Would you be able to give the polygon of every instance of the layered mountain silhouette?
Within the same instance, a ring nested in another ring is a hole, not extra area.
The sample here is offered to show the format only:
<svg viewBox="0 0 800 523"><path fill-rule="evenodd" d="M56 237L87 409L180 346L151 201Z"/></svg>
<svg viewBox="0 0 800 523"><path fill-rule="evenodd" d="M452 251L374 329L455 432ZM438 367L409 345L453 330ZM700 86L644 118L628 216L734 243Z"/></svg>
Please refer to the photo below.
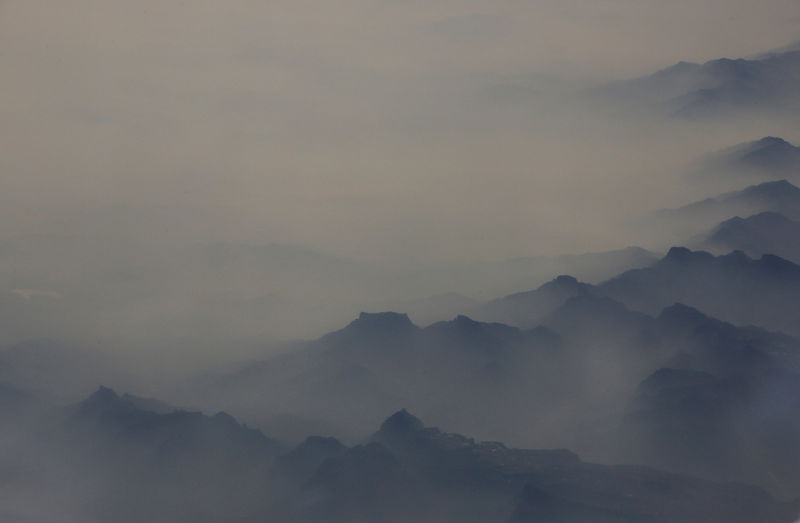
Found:
<svg viewBox="0 0 800 523"><path fill-rule="evenodd" d="M767 182L699 201L677 208L659 210L644 217L641 226L658 229L664 234L677 241L681 241L707 234L709 230L723 222L735 217L747 217L764 212L778 213L792 220L800 220L800 188L785 180Z"/></svg>
<svg viewBox="0 0 800 523"><path fill-rule="evenodd" d="M516 293L488 302L475 310L475 316L482 319L498 321L529 328L539 325L544 317L559 307L569 298L590 292L591 286L585 283L579 282L575 277L567 275L561 275L534 290Z"/></svg>
<svg viewBox="0 0 800 523"><path fill-rule="evenodd" d="M26 439L15 443L3 442L6 448L16 449L17 457L31 467L32 477L14 487L22 490L21 501L26 498L28 489L43 496L41 520L90 521L137 521L170 520L225 521L263 517L272 488L269 482L269 468L275 457L285 452L285 447L256 430L240 424L229 415L221 412L212 416L183 410L161 413L141 408L127 396L120 396L108 387L100 387L96 392L78 404L52 411L30 423Z"/></svg>
<svg viewBox="0 0 800 523"><path fill-rule="evenodd" d="M730 179L747 178L755 180L771 181L782 178L797 180L800 176L800 148L779 137L768 136L755 141L746 142L718 151L705 155L696 161L692 168L692 173L695 178L718 179Z"/></svg>
<svg viewBox="0 0 800 523"><path fill-rule="evenodd" d="M422 328L414 325L406 315L397 313L362 314L346 327L305 345L300 351L250 365L238 372L221 376L206 385L207 396L255 420L263 411L278 411L288 405L301 416L359 429L336 434L349 437L365 432L386 410L406 405L440 422L489 439L503 439L538 446L564 445L589 456L613 456L616 450L600 443L615 438L616 428L642 381L662 368L707 373L719 379L744 375L749 380L764 380L764 388L784 382L786 376L800 371L800 345L794 337L774 331L796 333L800 318L794 305L800 283L800 266L769 254L755 260L740 251L717 257L704 252L674 247L664 258L646 269L628 271L600 285L590 285L562 276L536 290L489 302L481 310L499 322L480 322L463 315ZM742 459L751 459L761 446L754 444ZM250 398L259 398L258 411L249 407ZM749 325L765 325L773 331ZM357 412L348 406L357 402Z"/></svg>
<svg viewBox="0 0 800 523"><path fill-rule="evenodd" d="M535 387L536 383L528 383L527 371L538 361L542 366L558 352L559 336L545 328L526 330L500 324L479 322L462 315L450 321L438 322L422 329L414 325L405 314L388 313L363 313L346 327L307 344L295 352L249 365L240 371L222 376L208 383L205 393L210 401L225 401L247 408L248 398L259 397L258 412L247 410L249 416L279 413L280 404L290 404L295 413L311 419L322 419L367 429L378 421L386 411L408 405L423 411L467 423L476 404L490 415L503 400L520 386ZM360 405L356 411L350 407L354 404Z"/></svg>
<svg viewBox="0 0 800 523"><path fill-rule="evenodd" d="M800 266L768 253L756 260L739 251L716 257L706 251L692 251L686 248L674 247L662 260L645 269L628 271L598 286L599 292L622 302L635 310L653 314L674 303L679 302L693 306L716 317L742 325L754 324L791 334L800 334L800 316L795 305L800 287Z"/></svg>
<svg viewBox="0 0 800 523"><path fill-rule="evenodd" d="M630 270L597 285L589 285L567 276L560 277L534 290L516 294L489 302L476 311L476 315L522 327L546 323L547 318L571 299L591 296L610 298L632 310L652 315L675 303L682 303L695 307L716 317L742 325L753 324L788 333L800 333L800 316L793 305L800 283L800 266L769 253L753 259L740 250L717 256L705 251L694 251L684 247L673 247L662 259L647 268ZM574 318L575 327L594 321L592 317ZM615 305L608 301L606 310L613 310Z"/></svg>
<svg viewBox="0 0 800 523"><path fill-rule="evenodd" d="M747 114L756 112L776 115L781 111L796 111L800 84L800 51L792 49L751 59L737 59L721 58L700 64L688 62L681 62L647 76L613 84L600 90L600 94L606 97L653 107L672 116L693 119Z"/></svg>
<svg viewBox="0 0 800 523"><path fill-rule="evenodd" d="M331 437L311 436L290 451L223 413L212 416L177 410L165 415L143 409L106 387L102 387L43 426L46 430L36 436L39 445L48 444L34 457L47 480L33 487L53 501L38 512L44 517L86 521L194 520L205 521L341 521L739 521L791 522L800 507L794 502L779 502L758 487L709 481L638 466L601 465L585 462L569 450L521 450L496 442L483 442L428 426L404 408L383 421L376 433L351 447ZM92 502L76 506L61 505L65 495ZM705 383L700 375L683 381ZM79 483L69 480L77 471L82 475Z"/></svg>
<svg viewBox="0 0 800 523"><path fill-rule="evenodd" d="M323 461L297 494L279 506L276 521L348 521L363 520L386 521L559 521L582 522L615 521L792 521L796 507L774 502L763 491L741 485L715 483L640 467L607 466L585 463L574 454L564 450L519 450L494 442L482 442L429 427L404 409L385 420L370 442L337 453Z"/></svg>
<svg viewBox="0 0 800 523"><path fill-rule="evenodd" d="M757 257L766 254L773 254L792 261L796 263L800 261L800 222L788 219L784 215L774 212L764 212L744 218L735 217L723 222L709 233L700 243L704 247L719 252L729 252L733 250L740 250L751 256Z"/></svg>
<svg viewBox="0 0 800 523"><path fill-rule="evenodd" d="M800 486L800 456L794 443L800 435L800 425L793 414L800 405L800 344L796 339L754 328L739 328L709 317L690 307L676 305L663 311L659 318L662 329L675 339L685 338L684 349L639 385L615 439L625 450L626 457L662 468L724 480L748 481L767 486L778 495L792 497Z"/></svg>
<svg viewBox="0 0 800 523"><path fill-rule="evenodd" d="M42 459L53 461L43 482L52 485L54 471L78 468L87 472L75 495L81 498L99 491L90 519L140 520L153 514L213 521L232 515L244 519L331 521L393 520L736 521L792 521L798 506L777 503L756 488L717 483L733 481L758 485L783 499L793 499L800 488L797 410L800 405L800 342L791 336L748 324L796 334L800 267L773 254L754 259L739 251L722 256L677 247L649 267L626 272L594 286L564 275L534 290L491 301L476 310L494 321L479 321L465 315L420 328L403 312L362 313L345 327L285 353L203 381L201 402L255 422L287 413L347 430L306 438L293 451L222 412L213 416L179 410L157 399L118 394L105 387L56 416L58 422L13 418L33 425ZM594 461L646 464L671 473L638 467L591 465L567 451L523 451L430 429L404 409L386 420L371 438L364 440L386 413L406 407L462 432L526 447L570 449ZM128 491L149 503L136 505ZM331 436L362 443L349 446ZM9 401L21 398L10 388Z"/></svg>

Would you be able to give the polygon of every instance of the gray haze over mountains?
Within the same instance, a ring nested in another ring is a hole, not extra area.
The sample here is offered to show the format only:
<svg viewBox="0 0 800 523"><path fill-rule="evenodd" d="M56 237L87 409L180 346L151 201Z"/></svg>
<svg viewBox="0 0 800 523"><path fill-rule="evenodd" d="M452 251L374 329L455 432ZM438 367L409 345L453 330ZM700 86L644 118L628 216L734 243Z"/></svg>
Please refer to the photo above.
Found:
<svg viewBox="0 0 800 523"><path fill-rule="evenodd" d="M0 3L0 65L7 71L0 107L0 520L15 522L273 521L588 522L795 522L800 516L800 46L800 5L795 0L679 2L411 2L350 0L329 5L300 2L10 2Z"/></svg>

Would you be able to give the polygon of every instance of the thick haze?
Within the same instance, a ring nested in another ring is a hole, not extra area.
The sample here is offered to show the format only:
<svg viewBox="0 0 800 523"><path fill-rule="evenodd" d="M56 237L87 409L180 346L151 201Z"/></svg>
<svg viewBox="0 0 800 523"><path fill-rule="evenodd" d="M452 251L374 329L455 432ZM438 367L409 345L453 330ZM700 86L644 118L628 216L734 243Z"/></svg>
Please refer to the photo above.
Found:
<svg viewBox="0 0 800 523"><path fill-rule="evenodd" d="M800 12L797 0L676 2L455 2L351 1L328 4L316 2L99 2L8 1L0 2L0 62L4 75L0 156L3 236L50 234L156 242L211 241L298 244L342 256L398 262L470 261L601 249L632 243L617 233L615 223L677 194L660 172L698 152L779 131L759 124L712 134L699 124L677 134L669 125L610 124L560 96L594 82L645 74L680 60L703 61L723 56L745 56L795 40Z"/></svg>
<svg viewBox="0 0 800 523"><path fill-rule="evenodd" d="M217 1L0 0L0 405L0 521L342 521L573 521L677 521L790 523L800 512L800 111L800 1L469 0Z"/></svg>

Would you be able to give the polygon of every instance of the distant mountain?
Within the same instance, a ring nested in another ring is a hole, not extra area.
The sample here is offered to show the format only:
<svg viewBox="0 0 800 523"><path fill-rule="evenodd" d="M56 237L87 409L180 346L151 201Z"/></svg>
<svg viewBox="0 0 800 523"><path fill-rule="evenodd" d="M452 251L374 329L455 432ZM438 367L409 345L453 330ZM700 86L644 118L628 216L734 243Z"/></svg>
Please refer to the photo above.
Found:
<svg viewBox="0 0 800 523"><path fill-rule="evenodd" d="M320 521L333 522L372 521L476 522L491 521L568 521L576 523L606 521L792 522L800 509L798 503L778 502L760 488L739 483L716 482L639 466L589 464L568 450L521 450L493 441L481 441L429 427L404 408L383 421L378 430L360 443L350 447L331 437L311 436L290 451L224 413L211 416L178 410L165 414L144 410L111 389L101 386L93 395L67 409L49 412L56 418L31 424L25 438L3 439L2 477L5 491L12 494L4 505L4 513L16 519L83 521ZM657 396L665 388L705 386L717 378L697 372L680 378L661 371L644 382L640 392ZM705 321L689 310L678 312L698 325ZM29 498L46 493L48 502L31 506ZM636 413L652 407L652 402L638 401ZM26 474L8 474L9 465ZM638 442L630 431L618 434ZM767 411L764 419L782 419ZM780 415L797 408L786 405ZM713 406L723 404L712 395Z"/></svg>
<svg viewBox="0 0 800 523"><path fill-rule="evenodd" d="M627 271L599 285L589 285L568 277L560 277L536 290L513 295L487 303L484 309L495 314L495 319L512 325L541 324L556 332L565 346L592 346L593 339L602 344L611 341L618 347L633 345L638 350L673 336L672 332L681 332L677 324L662 329L652 317L676 303L703 311L741 326L756 325L774 330L797 334L800 329L800 314L793 305L800 287L800 266L774 255L764 255L754 260L739 250L717 257L707 252L675 247L662 259L648 268Z"/></svg>
<svg viewBox="0 0 800 523"><path fill-rule="evenodd" d="M265 498L269 468L274 458L286 450L283 446L254 429L239 424L234 418L222 412L213 416L179 410L166 414L143 410L106 387L100 387L94 394L72 408L66 420L50 432L44 439L48 453L54 452L55 467L82 469L83 481L89 486L97 482L105 482L106 488L87 493L93 501L88 508L96 514L88 517L119 521L141 521L147 519L215 521L254 517L265 509L260 500ZM47 488L69 489L69 485L57 484Z"/></svg>
<svg viewBox="0 0 800 523"><path fill-rule="evenodd" d="M501 415L496 406L503 401L523 401L509 396L523 388L530 391L544 382L530 382L530 371L537 363L541 370L547 368L547 360L558 353L559 336L544 327L527 331L501 324L479 322L462 315L421 328L413 324L405 313L381 313L363 313L344 328L326 335L290 353L250 365L237 372L221 376L205 385L204 397L220 408L233 404L250 419L269 418L290 408L293 413L304 418L322 420L359 430L367 430L388 409L406 404L444 420L471 427L475 425L474 411L486 412L486 416ZM256 411L246 407L255 402L250 398L259 398ZM355 434L333 434L347 437ZM358 410L350 407L358 403Z"/></svg>
<svg viewBox="0 0 800 523"><path fill-rule="evenodd" d="M789 522L795 518L797 506L775 502L760 489L739 485L714 483L640 467L608 466L585 463L567 450L524 450L509 448L498 442L477 442L473 439L427 427L409 412L402 410L387 419L367 444L354 447L324 461L298 493L279 505L270 519L276 521L482 521L567 521L571 522L664 521L750 521Z"/></svg>
<svg viewBox="0 0 800 523"><path fill-rule="evenodd" d="M794 498L800 488L800 451L796 443L800 437L800 425L795 414L800 405L800 376L775 367L767 371L767 355L750 348L728 357L742 362L737 372L725 371L710 372L681 368L662 368L643 381L637 391L619 432L614 438L624 449L622 453L625 457L668 470L720 480L735 480L756 483L784 498ZM741 372L749 359L757 370L745 373ZM721 354L724 347L716 349Z"/></svg>
<svg viewBox="0 0 800 523"><path fill-rule="evenodd" d="M786 180L767 182L699 201L677 208L657 211L643 218L641 227L658 230L662 236L666 235L673 241L684 241L699 234L703 234L721 222L737 216L749 216L763 212L772 212L779 213L792 220L800 220L800 189Z"/></svg>
<svg viewBox="0 0 800 523"><path fill-rule="evenodd" d="M725 221L711 231L700 244L712 250L727 252L734 250L743 251L751 256L760 256L764 254L773 254L800 264L800 222L791 220L779 213L771 212L764 212L745 218L735 217Z"/></svg>
<svg viewBox="0 0 800 523"><path fill-rule="evenodd" d="M591 285L580 282L573 276L561 275L534 290L515 293L489 302L475 309L473 314L478 318L489 321L499 321L525 328L531 328L539 325L546 316L561 306L570 298L591 292Z"/></svg>
<svg viewBox="0 0 800 523"><path fill-rule="evenodd" d="M278 456L273 465L274 473L281 475L291 481L298 487L305 483L326 460L340 457L349 449L334 437L309 436L301 443L289 452Z"/></svg>
<svg viewBox="0 0 800 523"><path fill-rule="evenodd" d="M710 373L716 375L758 376L773 372L800 372L800 339L752 326L737 326L711 317L692 307L677 303L664 309L656 319L659 336L680 348L668 360L669 367Z"/></svg>
<svg viewBox="0 0 800 523"><path fill-rule="evenodd" d="M695 251L674 246L662 260L647 268L628 271L596 287L598 292L621 302L634 310L654 314L677 301L695 307L721 319L742 325L753 324L791 334L800 334L800 311L796 308L797 298L800 293L800 266L774 255L766 255L754 260L739 250L717 258L706 251Z"/></svg>
<svg viewBox="0 0 800 523"><path fill-rule="evenodd" d="M368 350L388 350L390 345L405 345L421 330L412 323L407 314L391 312L373 313L362 312L357 319L353 321L341 330L323 336L320 341L324 344L342 346L348 349L359 348L366 345Z"/></svg>
<svg viewBox="0 0 800 523"><path fill-rule="evenodd" d="M623 102L649 106L672 116L695 119L714 117L739 116L751 113L765 113L778 116L797 113L800 94L800 51L791 48L784 52L776 52L754 59L737 59L721 58L701 64L682 62L647 76L612 84L599 90L601 96Z"/></svg>
<svg viewBox="0 0 800 523"><path fill-rule="evenodd" d="M656 260L658 255L639 247L628 247L611 251L551 256L531 256L499 261L463 264L452 264L410 271L390 278L394 285L401 286L406 292L413 291L412 299L386 300L386 292L381 300L369 304L372 310L403 310L421 324L447 319L461 313L471 314L475 305L489 298L539 286L561 274L570 274L587 282L600 282L626 269L645 267ZM431 296L422 300L418 297Z"/></svg>
<svg viewBox="0 0 800 523"><path fill-rule="evenodd" d="M85 434L89 431L103 442L120 451L125 451L130 442L137 446L144 440L150 449L145 458L153 460L154 465L161 466L175 460L196 460L207 465L216 460L245 458L249 460L257 458L268 462L284 449L280 444L264 436L260 431L240 425L228 414L221 412L209 417L198 412L175 410L164 414L140 408L137 404L139 400L132 401L130 396L119 397L112 389L101 386L95 393L77 405L67 421L66 428L72 434ZM94 439L93 446L97 444L98 439ZM141 441L132 441L133 436Z"/></svg>
<svg viewBox="0 0 800 523"><path fill-rule="evenodd" d="M793 180L800 180L800 148L779 137L768 136L755 141L742 143L722 150L707 154L695 161L691 168L693 177L700 179L745 179L769 181L785 178Z"/></svg>
<svg viewBox="0 0 800 523"><path fill-rule="evenodd" d="M274 427L273 417L283 412L329 424L329 435L353 440L389 408L406 405L442 423L485 437L545 446L559 443L584 452L602 452L593 442L604 438L640 382L659 368L674 366L706 372L752 371L773 360L791 368L798 366L793 339L740 325L758 325L797 334L800 317L794 305L800 284L800 267L771 255L754 260L740 252L721 257L677 247L649 268L626 272L596 287L569 277L560 277L536 290L487 303L481 310L499 322L480 322L463 315L421 329L401 313L364 313L345 327L288 353L208 380L203 387L204 402ZM741 326L703 316L698 309ZM676 302L693 314L673 307ZM558 413L573 412L571 419Z"/></svg>

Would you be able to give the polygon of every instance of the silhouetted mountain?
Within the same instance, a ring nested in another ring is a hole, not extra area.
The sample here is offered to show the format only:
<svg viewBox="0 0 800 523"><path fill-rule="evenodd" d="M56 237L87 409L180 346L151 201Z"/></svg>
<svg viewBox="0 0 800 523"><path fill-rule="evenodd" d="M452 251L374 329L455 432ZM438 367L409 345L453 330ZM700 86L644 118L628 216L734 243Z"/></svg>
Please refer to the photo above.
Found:
<svg viewBox="0 0 800 523"><path fill-rule="evenodd" d="M715 228L701 243L708 248L726 252L734 250L743 251L751 256L760 256L764 254L773 254L795 262L800 262L800 222L791 220L781 214L773 212L764 212L745 218L735 217L725 221Z"/></svg>
<svg viewBox="0 0 800 523"><path fill-rule="evenodd" d="M413 435L424 428L423 422L418 418L410 413L405 408L392 415L383 422L379 430L372 438L390 444L405 441L411 435Z"/></svg>
<svg viewBox="0 0 800 523"><path fill-rule="evenodd" d="M741 180L766 181L774 181L783 178L795 181L800 179L800 147L795 146L781 138L769 136L756 141L746 142L702 156L690 166L690 175L697 181L707 181L728 182Z"/></svg>
<svg viewBox="0 0 800 523"><path fill-rule="evenodd" d="M738 327L708 316L693 308L682 304L676 304L664 309L658 317L658 327L660 336L680 349L669 362L671 366L684 369L704 371L719 375L748 375L757 376L767 372L800 371L800 340L780 333L770 332L757 327Z"/></svg>
<svg viewBox="0 0 800 523"><path fill-rule="evenodd" d="M773 255L765 255L758 259L752 259L740 251L717 257L707 252L673 247L664 258L649 268L629 271L596 287L597 291L622 302L632 309L651 314L655 314L665 307L677 302L695 307L721 319L742 325L753 324L792 334L800 333L800 313L795 306L800 286L800 266Z"/></svg>
<svg viewBox="0 0 800 523"><path fill-rule="evenodd" d="M605 437L639 382L660 367L679 365L692 370L754 374L779 367L800 368L796 339L755 328L737 327L702 314L695 307L742 325L757 324L788 330L798 319L793 303L800 276L797 266L769 255L755 261L740 252L716 258L712 254L676 248L650 268L626 273L597 287L563 276L537 290L499 300L508 316L544 325L526 331L504 324L479 322L464 316L419 329L402 313L364 314L343 329L294 351L219 378L204 391L208 402L258 421L290 409L297 415L351 429L328 432L338 437L355 438L389 408L405 405L443 423L487 437L509 439L539 445L561 443L584 452L593 452L592 443ZM571 419L559 413L573 412Z"/></svg>
<svg viewBox="0 0 800 523"><path fill-rule="evenodd" d="M368 444L357 446L322 463L312 478L294 495L278 505L270 518L279 521L558 521L581 522L616 521L792 521L798 507L774 502L762 490L742 485L720 484L640 467L592 465L566 450L519 450L494 442L479 442L463 436L427 427L416 417L403 410L387 419Z"/></svg>
<svg viewBox="0 0 800 523"><path fill-rule="evenodd" d="M40 444L47 452L43 459L53 461L42 468L60 470L81 470L81 489L89 489L87 493L74 495L91 495L94 500L83 517L88 520L138 521L156 519L215 521L252 517L264 511L267 501L268 472L274 458L286 450L282 445L266 437L259 431L240 424L228 414L221 412L213 416L179 410L164 414L140 409L133 402L118 395L111 389L101 386L95 393L70 409L65 420L50 428ZM71 486L59 480L46 488L68 491Z"/></svg>
<svg viewBox="0 0 800 523"><path fill-rule="evenodd" d="M329 437L309 436L308 438L289 452L276 458L273 467L275 472L287 478L298 486L309 479L322 463L329 459L341 457L348 449L335 438Z"/></svg>
<svg viewBox="0 0 800 523"><path fill-rule="evenodd" d="M572 453L562 450L518 450L493 442L478 442L462 436L424 427L420 420L403 411L389 417L372 439L385 446L400 463L414 485L425 485L425 490L438 495L416 498L416 507L424 520L431 520L434 513L444 520L479 521L498 521L510 518L517 521L577 521L747 521L763 519L773 521L791 521L795 508L773 503L765 493L750 487L716 484L639 467L604 466L585 463ZM450 503L442 506L443 498Z"/></svg>
<svg viewBox="0 0 800 523"><path fill-rule="evenodd" d="M569 340L601 339L605 341L620 335L624 337L633 329L641 331L641 336L646 336L645 330L649 327L653 319L642 313L630 311L625 305L610 298L592 293L587 293L568 298L565 303L546 318L542 323L561 333Z"/></svg>
<svg viewBox="0 0 800 523"><path fill-rule="evenodd" d="M290 404L295 415L328 421L336 425L368 429L387 410L404 405L460 426L473 427L477 411L487 416L501 415L499 405L506 401L523 401L520 387L529 392L548 380L532 380L530 372L537 365L536 375L548 368L558 351L559 336L551 330L540 328L528 331L502 324L478 322L461 315L450 321L436 323L423 329L412 324L406 315L392 313L363 314L343 329L327 335L293 352L262 362L252 364L235 373L226 375L209 384L204 394L221 409L236 404L238 413L246 412L249 417L279 414ZM356 434L331 433L339 437L352 437ZM258 412L247 409L252 402L258 406ZM351 404L359 404L359 409L352 409Z"/></svg>
<svg viewBox="0 0 800 523"><path fill-rule="evenodd" d="M755 375L732 372L711 373L682 369L663 368L644 380L639 388L617 439L624 448L626 457L669 470L700 475L711 479L744 481L761 484L782 497L795 497L800 486L800 452L796 444L800 435L796 413L800 405L800 375L777 371Z"/></svg>
<svg viewBox="0 0 800 523"><path fill-rule="evenodd" d="M352 345L373 344L380 345L382 350L387 345L398 345L409 341L420 329L412 323L407 315L393 312L371 313L362 312L359 317L343 329L323 336L321 342L333 345Z"/></svg>
<svg viewBox="0 0 800 523"><path fill-rule="evenodd" d="M655 228L676 241L681 241L703 234L721 222L737 216L749 216L764 212L773 212L781 214L792 220L800 220L800 189L785 180L767 182L747 187L743 190L728 193L700 201L676 209L665 209L652 213L644 218L643 225L649 228Z"/></svg>
<svg viewBox="0 0 800 523"><path fill-rule="evenodd" d="M750 59L735 59L721 58L701 64L682 62L647 76L609 85L595 91L598 95L629 104L634 103L655 108L675 117L693 118L720 117L753 113L765 113L779 117L781 110L791 114L796 111L800 84L800 51L791 49L785 52L776 52L760 58Z"/></svg>
<svg viewBox="0 0 800 523"><path fill-rule="evenodd" d="M591 285L579 282L576 278L566 275L562 275L532 291L521 292L500 298L483 305L475 310L474 315L482 320L493 321L500 321L523 328L531 328L540 324L544 318L566 302L569 298L590 292Z"/></svg>
<svg viewBox="0 0 800 523"><path fill-rule="evenodd" d="M158 461L178 459L205 461L211 459L260 459L267 462L283 449L279 443L265 437L260 431L240 425L228 414L221 412L209 417L197 412L178 410L163 414L139 408L133 401L117 395L112 389L101 386L96 392L76 406L74 412L68 421L68 426L81 432L88 429L94 431L112 445L127 444L133 434L139 439L147 441L150 448L150 458Z"/></svg>
<svg viewBox="0 0 800 523"><path fill-rule="evenodd" d="M415 270L386 278L407 292L417 289L410 299L387 299L393 294L386 292L377 300L363 307L373 310L400 310L406 312L416 323L423 325L448 319L460 314L466 314L481 319L488 319L475 312L476 307L489 297L503 295L539 286L560 274L572 274L584 281L599 282L627 269L644 267L658 259L657 255L639 247L628 247L612 251L544 256L523 257L493 262L454 264Z"/></svg>
<svg viewBox="0 0 800 523"><path fill-rule="evenodd" d="M424 494L423 489L411 482L391 452L380 444L371 443L347 449L341 456L326 459L299 492L273 508L268 521L307 521L311 522L380 521L396 522L412 520L428 520L425 509L419 505L419 497Z"/></svg>
<svg viewBox="0 0 800 523"><path fill-rule="evenodd" d="M523 333L517 328L500 323L486 323L475 321L464 315L459 315L453 321L438 322L425 328L425 335L430 338L429 344L445 347L462 347L470 351L477 350L491 357L500 356L502 351L509 350L523 343Z"/></svg>

